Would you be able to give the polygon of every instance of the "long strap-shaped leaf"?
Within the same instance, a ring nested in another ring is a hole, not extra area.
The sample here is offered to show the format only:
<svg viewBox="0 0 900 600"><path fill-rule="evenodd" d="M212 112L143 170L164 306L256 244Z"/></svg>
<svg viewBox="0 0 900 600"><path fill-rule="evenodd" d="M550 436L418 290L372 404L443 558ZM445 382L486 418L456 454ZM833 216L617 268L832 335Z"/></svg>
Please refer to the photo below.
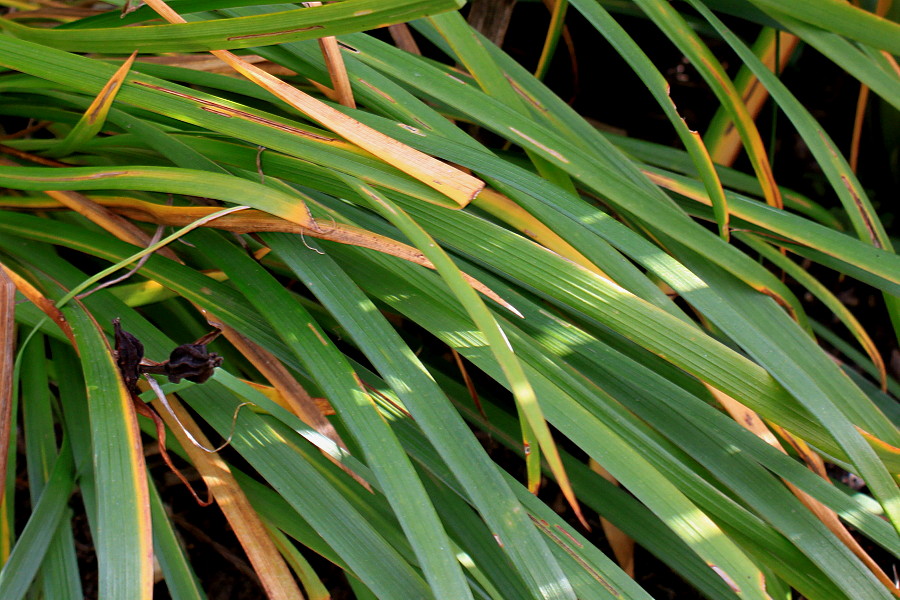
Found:
<svg viewBox="0 0 900 600"><path fill-rule="evenodd" d="M537 398L499 326L482 301L471 287L461 276L459 269L424 230L387 197L379 194L360 181L354 181L348 178L347 183L356 189L357 194L375 210L394 224L431 260L438 272L458 298L486 338L504 372L519 408L533 431L548 462L558 481L563 493L581 521L586 524L580 512L577 501L565 475L558 453L540 409Z"/></svg>
<svg viewBox="0 0 900 600"><path fill-rule="evenodd" d="M433 16L428 19L453 49L457 58L471 74L484 92L523 114L529 115L528 107L506 79L503 74L490 59L474 31L458 13L446 13L441 15ZM526 415L522 413L522 406L518 405L521 417L522 443L531 450L526 453L526 468L529 489L537 494L541 479L541 440L535 437L535 432ZM526 149L526 153L539 172L547 178L574 192L574 186L566 173L534 152Z"/></svg>
<svg viewBox="0 0 900 600"><path fill-rule="evenodd" d="M550 297L597 319L629 338L722 389L730 389L745 402L762 408L758 401L764 396L785 396L785 390L779 385L771 387L773 380L756 365L742 359L690 326L639 301L604 280L576 268L540 266L546 255L530 252L531 260L527 263L516 259L529 243L460 212L436 214L432 211L421 211L411 204L404 203L404 208L430 230L440 229L445 243L465 248L474 255L490 254L495 262L501 262L506 272L547 293ZM777 327L769 326L770 331L747 336L742 330L749 321L745 318L739 318L733 323L722 321L719 325L741 340L774 373L785 373L785 367L767 353L767 345L777 330L789 338L803 334L793 323ZM869 414L861 426L877 427L890 444L896 434L879 413L864 409L868 402L861 402L859 408ZM712 303L718 294L688 270L681 275L699 287L696 301ZM815 433L788 411L778 416L820 439ZM785 399L765 407L765 412L791 405L798 409L795 401ZM723 292L743 294L759 302L750 290L734 291L739 287L730 282ZM847 390L855 398L860 392L846 385L850 382L837 382L835 389ZM746 396L747 389L738 391L752 380L759 393ZM829 372L817 356L810 358L824 374ZM718 357L716 361L697 363L697 356ZM564 270L572 278L567 284L557 280ZM729 356L730 367L722 371L723 356ZM607 311L609 300L620 307L614 311ZM697 344L689 359L684 349ZM660 324L655 328L646 327L651 320ZM731 318L740 316L733 308L729 313ZM553 270L555 276L549 277L545 267ZM737 369L744 374L734 379ZM724 313L717 313L717 318L726 317Z"/></svg>
<svg viewBox="0 0 900 600"><path fill-rule="evenodd" d="M736 220L744 226L755 226L774 243L787 242L817 250L861 271L867 272L871 278L879 280L874 286L893 294L900 294L900 256L893 252L868 243L869 239L859 240L831 228L820 225L786 211L774 210L757 201L727 191L729 198L729 209ZM710 201L696 181L684 176L669 173L649 166L646 171L650 177L661 185L687 197L708 205Z"/></svg>
<svg viewBox="0 0 900 600"><path fill-rule="evenodd" d="M290 238L280 234L266 234L264 238L281 258L298 274L330 311L340 316L339 321L392 386L461 483L472 502L495 534L536 598L571 598L571 588L534 528L521 512L520 506L465 425L447 405L445 397L416 357L383 318L375 318L377 312L374 306L328 256L312 255L290 243ZM403 349L400 358L387 348Z"/></svg>
<svg viewBox="0 0 900 600"><path fill-rule="evenodd" d="M842 203L859 237L877 247L892 251L892 245L862 186L847 162L831 140L805 109L787 89L715 15L700 3L691 2L728 42L746 64L767 88L798 130L817 159ZM900 337L900 302L895 294L885 295L885 300L897 336ZM895 105L900 104L900 85L893 74L881 73L880 79L886 79L893 88L893 95L888 94L884 97L892 98Z"/></svg>
<svg viewBox="0 0 900 600"><path fill-rule="evenodd" d="M669 3L658 0L636 0L636 2L665 33L670 39L691 61L730 115L736 128L739 132L768 204L781 209L782 202L761 137L750 114L724 69L709 49L689 26L681 15Z"/></svg>
<svg viewBox="0 0 900 600"><path fill-rule="evenodd" d="M571 402L564 410L559 403L561 392L549 381L546 369L552 367L551 359L544 358L539 364L528 364L528 357L537 357L533 351L516 343L517 357L522 361L530 379L538 384L548 408L554 412L554 424L566 424L568 439L579 439L579 447L590 447L593 454L605 464L615 465L614 475L638 494L643 502L647 503L725 580L737 584L736 593L748 598L762 598L758 570L741 550L723 535L716 525L651 465L609 425L599 422L585 410ZM443 310L432 281L417 281L409 286L401 282L408 278L402 273L389 273L377 257L371 265L351 268L351 273L365 289L426 327L494 377L502 377L502 368L486 347L481 336L473 339L468 316ZM344 255L345 249L334 249ZM392 289L403 293L393 294Z"/></svg>
<svg viewBox="0 0 900 600"><path fill-rule="evenodd" d="M370 400L360 387L352 368L336 346L329 342L310 314L266 271L239 249L228 243L218 233L200 232L200 244L211 260L229 274L229 278L244 294L277 331L291 333L283 338L302 364L306 365L358 442L420 560L423 570L437 597L470 598L470 593L455 556L449 551L451 544L411 464L387 424L376 412Z"/></svg>
<svg viewBox="0 0 900 600"><path fill-rule="evenodd" d="M350 493L345 485L369 494L346 476L338 482L330 481L303 453L311 450L323 461L317 450L310 447L301 449L288 442L279 429L251 411L245 411L241 416L241 426L235 430L232 444L263 478L271 484L285 500L314 527L316 531L346 562L357 576L382 598L394 600L427 600L436 598L423 578L385 538L385 533L375 524L368 522L346 497ZM180 394L211 425L226 436L231 428L231 415L238 401L233 395L227 395L217 383L211 380L204 385L182 390Z"/></svg>
<svg viewBox="0 0 900 600"><path fill-rule="evenodd" d="M813 276L800 265L791 260L759 236L741 233L737 237L764 257L780 268L802 285L831 311L850 331L858 343L866 352L878 371L878 377L882 382L883 389L886 389L887 371L883 360L875 344L864 327L850 310L838 298L828 287Z"/></svg>
<svg viewBox="0 0 900 600"><path fill-rule="evenodd" d="M284 497L313 523L317 532L345 558L354 573L379 593L379 597L401 600L419 599L426 600L433 597L423 579L374 526L349 505L344 496L349 486L370 498L369 493L345 476L339 489L312 466L295 445L286 443L282 432L249 411L243 411L232 444ZM182 273L168 282L181 281L176 287L180 293L192 288L200 293L189 296L192 301L201 303L218 317L238 323L243 331L250 331L270 347L277 348L282 357L290 354L273 334L259 334L267 329L251 308L234 310L245 302L232 290L191 269L166 259L151 259L150 263L166 264ZM205 420L226 436L231 432L234 409L239 400L213 379L201 386L189 385L178 393L201 413ZM134 333L144 344L147 356L164 356L174 343L106 290L101 290L84 300L97 313L122 316ZM84 279L83 275L51 252L41 257L39 264L42 270L58 274L67 288ZM104 490L90 491L89 508L103 501L96 495ZM40 243L25 247L27 254L33 254ZM18 238L17 251L22 250L24 240ZM198 290L210 283L215 289ZM319 453L310 446L304 452ZM301 368L295 360L290 366ZM91 234L94 241L102 236Z"/></svg>
<svg viewBox="0 0 900 600"><path fill-rule="evenodd" d="M892 63L870 48L860 46L831 31L825 30L794 18L789 15L767 6L762 9L778 21L780 25L817 50L848 73L870 88L874 92L896 108L900 108L900 79L896 74L896 64Z"/></svg>
<svg viewBox="0 0 900 600"><path fill-rule="evenodd" d="M217 453L207 453L203 447L213 447L184 407L173 398L165 411L159 398L154 401L154 406L160 413L208 485L210 494L214 497L260 578L260 582L268 597L273 600L304 600L287 566L269 536L260 517L252 508L236 482L227 464Z"/></svg>
<svg viewBox="0 0 900 600"><path fill-rule="evenodd" d="M358 57L386 73L402 79L404 70L414 69L429 74L405 83L462 110L481 124L524 148L530 148L550 162L560 167L593 191L601 195L618 210L658 226L736 274L755 288L780 298L790 298L792 294L768 272L748 257L687 218L684 213L672 205L671 200L643 176L634 163L622 154L607 140L601 137L591 138L592 149L572 143L548 123L538 124L474 89L465 82L444 75L432 66L365 36L353 35L346 40L358 50ZM574 198L571 213L578 210L586 224L602 217L604 213ZM470 147L460 146L449 151L477 159L466 165L477 171L484 152L473 152ZM515 180L503 178L509 185L520 185ZM501 178L495 171L492 176ZM466 158L457 164L465 164Z"/></svg>
<svg viewBox="0 0 900 600"><path fill-rule="evenodd" d="M56 426L49 385L48 364L44 335L35 335L23 347L20 355L21 365L19 380L22 400L21 408L29 486L29 491L33 507L37 505L51 476L51 470L58 455L56 438L51 434ZM72 529L68 519L64 519L58 524L33 589L40 590L47 597L78 597L82 595L75 551ZM68 498L68 489L62 496ZM38 560L33 555L29 560Z"/></svg>
<svg viewBox="0 0 900 600"><path fill-rule="evenodd" d="M891 243L865 191L835 143L789 90L752 52L725 24L699 2L691 2L728 42L741 59L767 89L798 131L817 160L842 204L859 238L881 248L891 250Z"/></svg>
<svg viewBox="0 0 900 600"><path fill-rule="evenodd" d="M381 284L381 280L384 276L383 272L369 277L362 275L369 284L375 282L375 288L381 290L381 293L387 294L386 298L391 302L404 306L406 311L413 310L409 315L418 322L424 322L433 317L428 317L429 312L425 307L420 305L427 303L422 296L418 296L408 293L391 293L387 291L397 284L397 280L392 280ZM608 435L593 435L585 434L579 447L585 448L590 447L596 444L591 440L603 440L601 444L604 448L608 445ZM457 329L459 325L455 327L449 325L442 319L438 319L434 324L436 331L442 331L451 332ZM471 344L467 344L460 350L472 356L481 356L483 360L484 351L478 351ZM566 415L567 421L572 421L574 426L579 430L586 427L590 419L580 418L571 419ZM561 353L566 356L570 356L574 348L579 348L583 345L580 340L572 343L572 346L562 349ZM618 369L613 367L608 377L614 381L622 377L627 377L626 373L621 373ZM534 318L540 318L540 311L532 309L523 324L530 324ZM536 367L544 373L550 372L554 369L545 363L546 367ZM530 348L534 343L523 342L517 348ZM447 339L452 343L459 343L452 334L447 334ZM605 460L614 462L618 459L614 451L611 457L605 458ZM624 471L623 479L632 479L629 470ZM354 270L354 273L358 275L365 272L367 268ZM672 405L667 405L664 412L671 412L673 408ZM661 393L655 390L646 392L651 395L655 395ZM546 338L546 334L542 333L538 335L542 340ZM557 412L557 414L567 415L567 410L563 409L561 413ZM589 394L587 396L588 403L592 402L589 398L593 395ZM497 372L497 367L493 365L494 372ZM621 422L618 418L610 421ZM404 302L403 298L411 298ZM592 360L596 360L596 356L592 356ZM397 291L403 286L397 286ZM641 379L640 374L636 378ZM606 450L604 450L604 456L606 456ZM617 470L622 468L620 464ZM720 510L720 515L728 512L724 513ZM510 290L508 293L513 294Z"/></svg>
<svg viewBox="0 0 900 600"><path fill-rule="evenodd" d="M417 177L436 190L430 200L461 206L470 201L484 185L479 180L397 142L393 138L363 126L357 121L310 97L305 97L297 90L248 65L246 71L287 93L294 102L302 98L300 111L307 111L355 143L385 159L387 163L326 132L211 95L149 76L139 75L127 78L116 97L119 102L134 105L162 115L177 115L182 122L195 124L260 145L324 164L334 169L361 175L360 166L422 185L411 178ZM0 64L91 94L97 94L115 70L112 66L100 65L96 61L22 40L0 36ZM405 173L400 173L389 164L393 159Z"/></svg>
<svg viewBox="0 0 900 600"><path fill-rule="evenodd" d="M16 340L15 329L16 299L17 288L14 280L7 273L7 267L0 262L0 335L0 384L0 499L7 499L7 469L9 465L10 443L13 438L12 433L15 429L13 418L15 401L14 390L14 364ZM2 546L6 549L7 544L5 540ZM7 520L4 515L0 519Z"/></svg>
<svg viewBox="0 0 900 600"><path fill-rule="evenodd" d="M359 146L439 191L464 206L476 196L484 186L483 182L453 167L424 154L364 125L326 104L288 84L232 53L224 50L212 50L211 52L247 78L263 87L285 102ZM168 7L163 0L149 0L148 4L164 18L172 23L185 23L184 19Z"/></svg>
<svg viewBox="0 0 900 600"><path fill-rule="evenodd" d="M80 52L121 53L137 50L147 53L184 52L243 48L337 35L381 27L394 23L420 18L435 12L457 9L463 3L458 0L350 0L318 7L279 11L263 16L193 22L168 25L148 25L136 27L113 27L100 29L68 28L49 29L24 26L6 19L0 19L0 27L19 37L61 49Z"/></svg>
<svg viewBox="0 0 900 600"><path fill-rule="evenodd" d="M75 474L72 451L66 439L61 450L46 485L17 543L0 572L0 595L5 599L16 600L25 596L33 579L41 565L41 559L51 543L52 538L63 518L74 483ZM131 596L135 598L150 598L149 594L145 596ZM123 600L129 596L120 595Z"/></svg>
<svg viewBox="0 0 900 600"><path fill-rule="evenodd" d="M141 450L140 435L131 397L123 383L108 343L93 318L81 307L70 305L62 310L72 325L83 367L88 393L94 460L94 479L97 490L97 530L92 532L99 565L99 598L112 600L128 600L149 599L152 595L152 545L146 470Z"/></svg>
<svg viewBox="0 0 900 600"><path fill-rule="evenodd" d="M848 37L855 40L889 52L895 55L900 54L900 24L894 22L841 0L793 0L786 2L775 0L748 0L752 4L765 9L772 9L791 16L799 20Z"/></svg>
<svg viewBox="0 0 900 600"><path fill-rule="evenodd" d="M274 189L246 180L222 174L166 167L83 168L9 167L0 166L0 184L16 189L63 189L74 190L97 189L133 189L203 196L241 204L246 199L254 203L254 207L279 216L287 220L312 229L319 228L312 221L301 197L294 197Z"/></svg>
<svg viewBox="0 0 900 600"><path fill-rule="evenodd" d="M103 127L106 117L115 98L117 92L133 63L137 53L135 51L117 70L94 100L84 115L72 130L47 156L58 157L68 154L96 135Z"/></svg>
<svg viewBox="0 0 900 600"><path fill-rule="evenodd" d="M642 81L664 112L690 155L697 170L712 201L721 236L728 241L728 218L727 201L720 181L707 148L698 132L691 129L681 115L669 93L669 85L663 76L640 47L599 3L589 0L575 0L573 4L616 48L619 53L629 64Z"/></svg>
<svg viewBox="0 0 900 600"><path fill-rule="evenodd" d="M715 385L759 412L767 415L831 453L840 456L843 452L764 370L744 359L675 318L636 300L613 285L608 289L586 271L546 254L533 255L541 264L521 265L520 255L525 250L519 243L508 248L511 260L507 267L523 267L512 274L539 285L545 293L601 321L607 321L622 333L645 347L665 355L668 359ZM253 313L244 306L230 288L169 260L151 257L144 268L146 274L194 302L242 324L242 330L250 333L259 342L265 342L281 360L292 361L289 351L269 327L260 327ZM134 248L117 240L90 235L54 222L26 215L8 212L1 215L0 226L5 232L68 246L116 262L133 253ZM493 252L512 243L503 239L503 246L496 246L491 239L510 235L497 230L475 232L479 240L486 244L484 251ZM900 459L888 449L877 446L893 469L900 468ZM553 271L556 277L564 275L561 286L549 285L542 273ZM446 215L438 215L443 222L452 221L451 215L464 216L457 211L446 211ZM425 213L415 214L417 222L424 222L430 217ZM467 231L473 230L473 222L457 225ZM722 362L723 355L728 357L727 363Z"/></svg>

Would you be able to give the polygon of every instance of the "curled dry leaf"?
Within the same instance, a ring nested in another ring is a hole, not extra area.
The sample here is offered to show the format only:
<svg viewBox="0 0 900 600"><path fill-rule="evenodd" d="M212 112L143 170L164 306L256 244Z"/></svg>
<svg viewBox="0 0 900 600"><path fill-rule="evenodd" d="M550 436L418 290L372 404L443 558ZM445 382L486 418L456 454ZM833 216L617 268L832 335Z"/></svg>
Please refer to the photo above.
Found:
<svg viewBox="0 0 900 600"><path fill-rule="evenodd" d="M183 483L201 506L208 506L213 502L211 494L206 500L201 499L187 479L172 461L166 448L166 435L165 426L159 414L139 398L140 390L138 384L141 374L150 373L166 374L170 381L177 382L182 378L198 383L204 383L222 362L221 356L206 351L206 344L218 335L218 331L208 334L193 344L185 344L177 347L171 354L169 360L162 363L155 363L144 358L144 346L132 333L123 330L119 317L113 320L115 343L115 359L124 383L131 396L136 412L152 420L156 430L160 454L167 465Z"/></svg>

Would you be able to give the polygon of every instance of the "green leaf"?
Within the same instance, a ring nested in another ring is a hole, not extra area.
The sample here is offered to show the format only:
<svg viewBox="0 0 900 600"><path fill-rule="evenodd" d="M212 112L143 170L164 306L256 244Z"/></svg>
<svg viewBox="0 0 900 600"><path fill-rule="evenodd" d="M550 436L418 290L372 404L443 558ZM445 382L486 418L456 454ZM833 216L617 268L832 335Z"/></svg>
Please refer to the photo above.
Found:
<svg viewBox="0 0 900 600"><path fill-rule="evenodd" d="M41 567L44 556L57 533L59 525L64 522L69 497L73 488L75 474L71 448L65 442L55 463L42 493L16 545L0 571L0 595L11 600L24 598L33 579Z"/></svg>
<svg viewBox="0 0 900 600"><path fill-rule="evenodd" d="M0 27L20 38L64 50L83 52L124 53L139 50L144 53L179 52L245 48L268 44L277 44L303 39L313 39L382 27L392 23L416 19L437 12L457 9L462 3L458 0L347 0L342 2L313 7L282 11L254 17L210 20L181 24L99 29L49 29L24 26L8 19L0 19Z"/></svg>
<svg viewBox="0 0 900 600"><path fill-rule="evenodd" d="M753 4L764 9L772 9L802 21L887 51L892 54L900 54L900 25L887 19L853 5L836 0L796 0L790 3L779 2L775 0L748 0Z"/></svg>
<svg viewBox="0 0 900 600"><path fill-rule="evenodd" d="M342 558L359 578L372 588L379 597L405 599L434 597L423 579L385 539L378 527L363 517L345 496L351 488L363 490L345 474L332 472L331 477L339 477L339 482L331 482L309 462L312 457L303 457L307 450L288 442L282 433L251 412L243 411L240 428L235 431L232 444L241 454L315 530ZM231 428L231 415L238 401L233 397L223 403L222 388L208 383L203 386L194 386L180 393L202 417L222 434L227 435Z"/></svg>
<svg viewBox="0 0 900 600"><path fill-rule="evenodd" d="M327 307L339 317L342 325L367 354L426 432L449 466L460 481L485 520L503 543L503 548L513 562L535 598L566 598L568 592L564 577L531 525L521 513L521 508L499 477L495 466L487 461L483 451L458 416L448 410L446 399L412 353L383 318L378 318L376 309L325 255L318 255L298 248L287 236L270 234L265 239Z"/></svg>
<svg viewBox="0 0 900 600"><path fill-rule="evenodd" d="M361 387L353 370L336 346L329 342L312 317L282 286L251 259L216 234L209 232L199 232L195 237L210 254L210 259L228 274L229 278L272 325L275 331L284 332L284 341L308 370L335 407L356 439L415 550L434 593L439 597L467 598L470 594L455 556L449 552L450 543L409 461L387 425L374 410L374 406Z"/></svg>
<svg viewBox="0 0 900 600"><path fill-rule="evenodd" d="M220 174L165 167L97 168L55 168L11 167L0 166L0 182L9 187L24 189L69 189L73 190L100 189L132 189L207 196L240 204L247 198L256 207L301 225L309 224L310 220L304 203L298 198L259 184L231 176Z"/></svg>
<svg viewBox="0 0 900 600"><path fill-rule="evenodd" d="M62 310L71 324L82 360L92 429L92 444L94 451L94 475L97 492L97 529L92 532L98 558L100 595L107 598L133 599L150 597L152 593L152 545L150 531L149 501L143 456L132 400L121 379L108 342L101 334L97 323L80 307L67 307Z"/></svg>
<svg viewBox="0 0 900 600"><path fill-rule="evenodd" d="M677 107L669 94L669 84L640 47L610 15L596 2L575 0L573 4L591 23L600 32L604 35L642 80L666 115L691 157L693 167L701 178L707 193L712 201L721 236L728 241L728 209L726 197L708 150L697 132L692 130L678 112Z"/></svg>

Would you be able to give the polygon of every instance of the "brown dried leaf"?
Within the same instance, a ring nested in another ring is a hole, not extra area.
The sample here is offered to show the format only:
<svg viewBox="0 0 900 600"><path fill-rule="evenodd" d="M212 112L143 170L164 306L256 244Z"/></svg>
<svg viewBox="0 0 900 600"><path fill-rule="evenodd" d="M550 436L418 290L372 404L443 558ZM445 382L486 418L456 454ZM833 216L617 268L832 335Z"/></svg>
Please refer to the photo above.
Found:
<svg viewBox="0 0 900 600"><path fill-rule="evenodd" d="M227 465L217 454L206 452L196 447L188 438L173 417L160 406L161 402L156 398L153 405L162 415L204 479L212 495L224 514L259 577L268 598L282 600L303 600L303 596L294 580L290 571L267 532L263 523L232 475ZM175 398L171 396L169 403L180 424L188 429L193 437L207 448L211 444L188 413Z"/></svg>
<svg viewBox="0 0 900 600"><path fill-rule="evenodd" d="M13 386L13 378L16 336L16 328L14 319L16 286L12 279L7 275L4 267L0 269L0 498L6 498L5 490L9 451L10 435L12 426Z"/></svg>
<svg viewBox="0 0 900 600"><path fill-rule="evenodd" d="M358 227L334 222L322 223L315 221L319 230L309 229L261 211L251 209L223 216L209 223L210 227L239 233L276 232L292 233L370 249L397 257L434 270L433 264L416 248ZM152 203L125 197L91 197L98 203L132 219L170 226L186 226L217 211L215 207L176 207ZM518 311L495 292L472 276L462 273L472 288L518 315Z"/></svg>

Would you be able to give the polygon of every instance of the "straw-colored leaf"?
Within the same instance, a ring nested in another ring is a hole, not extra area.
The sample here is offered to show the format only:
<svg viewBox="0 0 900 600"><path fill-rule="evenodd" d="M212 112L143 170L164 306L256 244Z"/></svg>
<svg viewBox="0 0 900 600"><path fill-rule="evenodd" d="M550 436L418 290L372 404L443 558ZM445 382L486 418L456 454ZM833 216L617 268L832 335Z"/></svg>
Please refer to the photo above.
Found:
<svg viewBox="0 0 900 600"><path fill-rule="evenodd" d="M221 50L212 52L250 80L255 82L300 111L359 146L441 192L463 206L473 199L484 186L483 182L400 143L364 125L280 80L230 52ZM184 23L183 19L160 0L152 0L147 3L171 23Z"/></svg>
<svg viewBox="0 0 900 600"><path fill-rule="evenodd" d="M12 426L11 420L13 404L15 400L13 394L13 375L15 351L15 322L14 318L16 287L14 282L7 274L6 267L0 264L0 339L3 345L0 351L0 498L6 498L6 477L9 453L10 437Z"/></svg>
<svg viewBox="0 0 900 600"><path fill-rule="evenodd" d="M370 248L433 269L433 265L421 252L410 246L359 228L335 222L313 221L316 227L307 227L257 211L244 211L239 214L226 215L209 222L209 226L234 232L247 233L267 231L292 233ZM100 206L106 207L137 220L172 226L187 226L211 215L217 211L210 207L176 207L147 202L134 198L99 196L89 199ZM463 275L474 288L499 304L514 311L513 307L477 280L464 273ZM33 208L52 207L52 205L35 205Z"/></svg>
<svg viewBox="0 0 900 600"><path fill-rule="evenodd" d="M706 132L711 154L716 163L723 165L733 165L742 149L738 131L733 125L726 111L720 108L712 120ZM784 69L799 44L799 39L795 36L768 27L759 34L752 50L771 71L778 73ZM743 66L735 79L735 87L740 92L744 103L753 116L757 117L769 96L768 91L758 80L747 67Z"/></svg>
<svg viewBox="0 0 900 600"><path fill-rule="evenodd" d="M201 474L217 504L221 509L254 568L268 597L273 600L286 600L303 598L288 568L262 522L233 477L226 463L218 456L194 445L185 434L184 425L201 445L209 449L212 445L187 412L175 398L169 398L169 404L177 417L177 422L158 399L153 404Z"/></svg>

